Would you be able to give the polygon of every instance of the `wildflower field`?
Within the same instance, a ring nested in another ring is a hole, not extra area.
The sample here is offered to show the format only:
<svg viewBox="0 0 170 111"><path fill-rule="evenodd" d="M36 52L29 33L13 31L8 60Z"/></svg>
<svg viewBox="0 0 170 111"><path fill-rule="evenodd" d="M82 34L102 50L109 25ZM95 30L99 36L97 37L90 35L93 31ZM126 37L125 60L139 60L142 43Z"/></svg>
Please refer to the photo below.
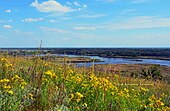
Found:
<svg viewBox="0 0 170 111"><path fill-rule="evenodd" d="M170 93L168 90L170 87L169 85L160 81L154 82L156 81L150 80L136 79L124 77L118 74L100 73L95 72L93 67L90 67L88 71L83 68L77 68L68 64L68 63L46 60L42 60L38 57L14 57L6 55L0 56L0 111L123 111L170 111Z"/></svg>

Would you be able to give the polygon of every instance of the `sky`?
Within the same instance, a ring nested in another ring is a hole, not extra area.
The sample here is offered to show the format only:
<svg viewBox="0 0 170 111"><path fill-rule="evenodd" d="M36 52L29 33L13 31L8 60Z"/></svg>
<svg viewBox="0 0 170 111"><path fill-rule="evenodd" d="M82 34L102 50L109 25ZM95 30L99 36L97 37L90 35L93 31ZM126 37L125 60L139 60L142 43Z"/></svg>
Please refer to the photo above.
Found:
<svg viewBox="0 0 170 111"><path fill-rule="evenodd" d="M42 41L42 46L45 47L170 47L170 0L0 0L0 48L7 47L5 48L16 47L38 47L40 44L41 39Z"/></svg>

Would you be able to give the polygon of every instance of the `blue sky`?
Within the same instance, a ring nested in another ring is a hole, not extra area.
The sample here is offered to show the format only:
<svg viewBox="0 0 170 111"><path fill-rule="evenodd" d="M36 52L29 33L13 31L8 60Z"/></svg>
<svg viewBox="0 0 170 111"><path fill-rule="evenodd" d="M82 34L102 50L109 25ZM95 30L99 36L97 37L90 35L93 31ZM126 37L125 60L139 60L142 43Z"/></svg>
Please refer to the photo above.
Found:
<svg viewBox="0 0 170 111"><path fill-rule="evenodd" d="M37 47L42 39L43 42L43 47L170 47L170 0L0 0L0 47Z"/></svg>

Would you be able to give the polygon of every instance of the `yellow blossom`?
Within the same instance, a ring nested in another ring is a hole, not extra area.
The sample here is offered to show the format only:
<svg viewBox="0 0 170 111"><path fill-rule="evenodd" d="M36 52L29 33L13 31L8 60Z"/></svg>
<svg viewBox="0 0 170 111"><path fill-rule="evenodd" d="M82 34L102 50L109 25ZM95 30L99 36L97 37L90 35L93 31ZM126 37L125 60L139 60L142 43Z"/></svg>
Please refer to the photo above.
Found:
<svg viewBox="0 0 170 111"><path fill-rule="evenodd" d="M5 89L11 89L11 86L10 85L6 86L6 85L2 87Z"/></svg>
<svg viewBox="0 0 170 111"><path fill-rule="evenodd" d="M58 70L61 70L61 68L58 68Z"/></svg>
<svg viewBox="0 0 170 111"><path fill-rule="evenodd" d="M52 73L49 69L46 73L45 71L45 74L52 76Z"/></svg>
<svg viewBox="0 0 170 111"><path fill-rule="evenodd" d="M81 93L77 92L76 93L76 94L78 98L82 98L83 96Z"/></svg>
<svg viewBox="0 0 170 111"><path fill-rule="evenodd" d="M80 102L82 100L78 98L78 99L75 100L78 102Z"/></svg>
<svg viewBox="0 0 170 111"><path fill-rule="evenodd" d="M7 91L9 94L13 95L13 91L11 90Z"/></svg>
<svg viewBox="0 0 170 111"><path fill-rule="evenodd" d="M73 70L72 71L71 69L67 72L70 73L72 74L73 72Z"/></svg>
<svg viewBox="0 0 170 111"><path fill-rule="evenodd" d="M85 103L81 106L86 107L87 107L87 103Z"/></svg>
<svg viewBox="0 0 170 111"><path fill-rule="evenodd" d="M33 94L29 93L28 95L33 101Z"/></svg>
<svg viewBox="0 0 170 111"><path fill-rule="evenodd" d="M72 99L74 98L74 94L70 94L71 97L69 98Z"/></svg>
<svg viewBox="0 0 170 111"><path fill-rule="evenodd" d="M5 58L2 58L1 61L3 62L7 62L9 61Z"/></svg>
<svg viewBox="0 0 170 111"><path fill-rule="evenodd" d="M146 92L148 92L148 89L141 87L141 91Z"/></svg>
<svg viewBox="0 0 170 111"><path fill-rule="evenodd" d="M25 86L27 84L24 80L21 84L21 85Z"/></svg>
<svg viewBox="0 0 170 111"><path fill-rule="evenodd" d="M59 78L53 73L51 72L53 71L47 70L49 71L45 72L45 74L50 76L52 78Z"/></svg>
<svg viewBox="0 0 170 111"><path fill-rule="evenodd" d="M5 78L1 80L0 79L0 83L7 83L11 80Z"/></svg>
<svg viewBox="0 0 170 111"><path fill-rule="evenodd" d="M130 91L126 88L124 88L124 91L127 93Z"/></svg>
<svg viewBox="0 0 170 111"><path fill-rule="evenodd" d="M156 100L156 104L159 105L164 106L164 103L159 100Z"/></svg>

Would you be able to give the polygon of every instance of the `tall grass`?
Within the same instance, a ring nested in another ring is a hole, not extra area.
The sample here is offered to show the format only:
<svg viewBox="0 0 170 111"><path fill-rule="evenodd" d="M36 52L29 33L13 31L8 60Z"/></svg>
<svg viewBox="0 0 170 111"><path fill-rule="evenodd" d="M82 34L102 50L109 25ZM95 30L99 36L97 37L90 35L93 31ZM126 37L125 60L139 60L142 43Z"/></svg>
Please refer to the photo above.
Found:
<svg viewBox="0 0 170 111"><path fill-rule="evenodd" d="M166 111L170 110L170 94L168 91L169 86L165 84L161 83L156 83L156 84L152 81L140 79L132 79L128 77L123 77L119 74L110 73L104 72L106 73L95 72L92 66L87 72L86 68L79 68L73 67L65 62L61 63L57 63L57 61L50 62L50 60L42 60L38 57L22 57L0 56L0 110L3 111L55 111L63 110L62 111L80 111L84 110L91 111L108 111L123 110L127 111L132 110L138 110L142 111L147 110L155 110ZM66 61L65 59L62 61Z"/></svg>

